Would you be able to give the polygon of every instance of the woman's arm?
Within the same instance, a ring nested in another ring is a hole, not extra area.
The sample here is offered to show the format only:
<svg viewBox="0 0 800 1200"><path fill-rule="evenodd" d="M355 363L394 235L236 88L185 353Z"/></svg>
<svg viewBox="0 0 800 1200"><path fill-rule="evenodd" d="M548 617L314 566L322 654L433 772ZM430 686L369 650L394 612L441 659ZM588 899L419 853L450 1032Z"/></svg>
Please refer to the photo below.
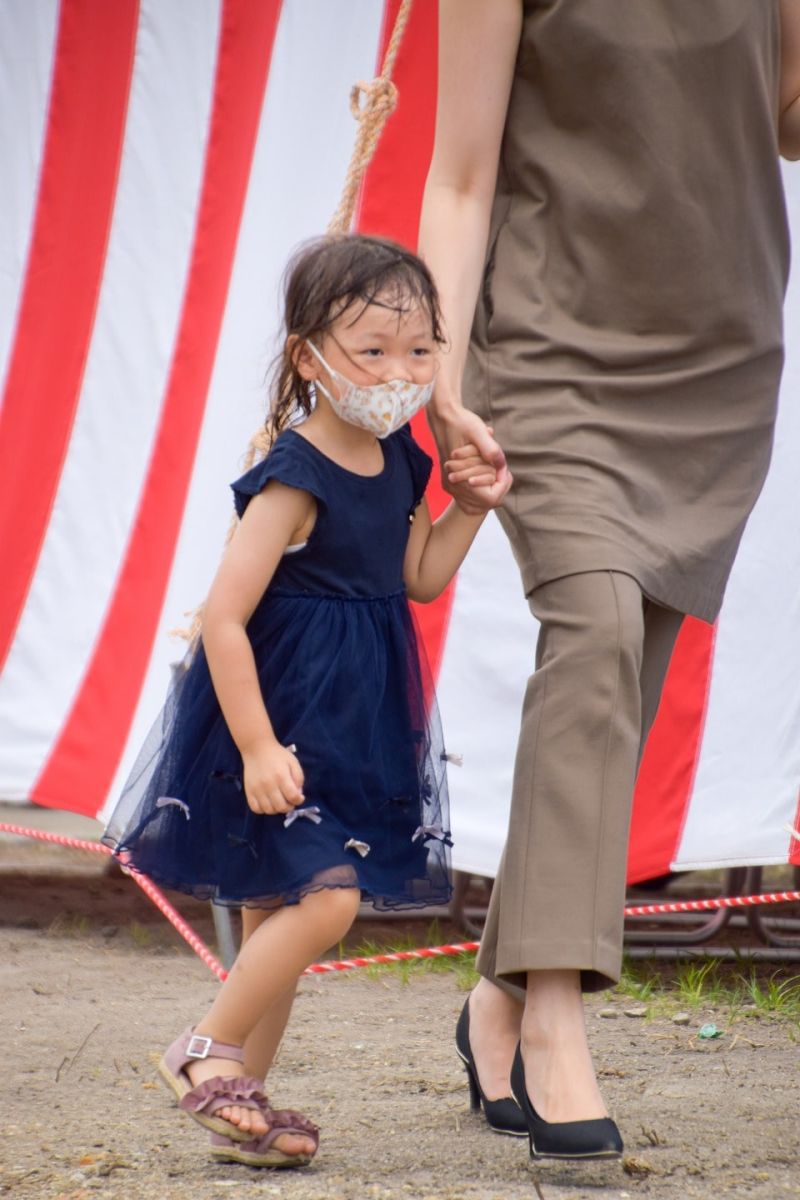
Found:
<svg viewBox="0 0 800 1200"><path fill-rule="evenodd" d="M404 580L409 599L425 604L437 598L453 577L461 564L486 514L485 510L474 515L466 514L455 502L451 502L443 514L432 524L427 502L423 499L415 513L404 561Z"/></svg>
<svg viewBox="0 0 800 1200"><path fill-rule="evenodd" d="M443 355L434 396L427 413L443 463L457 446L472 442L499 474L495 487L475 490L462 483L458 501L476 506L482 494L490 506L497 502L494 493L507 485L504 455L480 419L462 406L461 385L471 327L483 270L499 154L522 23L522 0L439 0L440 21L438 99L434 149L424 194L420 226L419 251L432 271L439 290L449 343L448 352Z"/></svg>
<svg viewBox="0 0 800 1200"><path fill-rule="evenodd" d="M779 144L781 156L791 160L800 159L800 0L781 0L781 62Z"/></svg>
<svg viewBox="0 0 800 1200"><path fill-rule="evenodd" d="M313 498L307 493L273 481L250 502L222 561L202 611L202 638L214 688L226 723L243 758L245 791L249 806L259 813L285 812L302 801L303 774L295 755L277 742L262 696L253 651L245 627L273 575L287 545L294 540L302 540L313 523L315 508Z"/></svg>

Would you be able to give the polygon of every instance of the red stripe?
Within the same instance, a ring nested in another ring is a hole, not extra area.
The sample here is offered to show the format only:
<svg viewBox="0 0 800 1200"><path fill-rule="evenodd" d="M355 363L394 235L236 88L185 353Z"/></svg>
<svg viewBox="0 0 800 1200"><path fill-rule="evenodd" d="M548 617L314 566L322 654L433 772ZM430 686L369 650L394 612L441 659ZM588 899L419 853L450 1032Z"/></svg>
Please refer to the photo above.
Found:
<svg viewBox="0 0 800 1200"><path fill-rule="evenodd" d="M796 866L800 866L800 837L795 837L790 835L789 840L788 862ZM794 821L794 830L800 835L800 791L798 791L797 806Z"/></svg>
<svg viewBox="0 0 800 1200"><path fill-rule="evenodd" d="M280 8L280 0L225 0L223 7L211 123L187 287L160 422L133 531L106 619L79 693L61 735L35 787L32 799L40 804L95 814L105 800L121 755L145 675L164 600L181 523L222 322Z"/></svg>
<svg viewBox="0 0 800 1200"><path fill-rule="evenodd" d="M357 222L360 231L388 237L416 249L422 195L433 146L437 92L438 48L438 5L433 2L414 4L395 64L393 77L399 93L398 106L386 126L367 174L360 198ZM452 583L435 603L415 606L415 614L434 677L438 676L455 587ZM437 517L449 499L442 488L437 468L426 495L433 514ZM379 56L381 63L399 8L400 0L387 0ZM415 437L438 464L435 445L424 416L418 416L413 423Z"/></svg>
<svg viewBox="0 0 800 1200"><path fill-rule="evenodd" d="M707 711L716 628L688 617L683 623L670 666L658 715L649 738L639 773L634 803L627 880L631 883L667 873L677 855L695 781Z"/></svg>
<svg viewBox="0 0 800 1200"><path fill-rule="evenodd" d="M54 59L48 118L30 248L0 419L0 539L6 564L0 598L0 668L6 660L29 590L53 506L77 406L103 272L124 133L138 19L138 0L62 0Z"/></svg>

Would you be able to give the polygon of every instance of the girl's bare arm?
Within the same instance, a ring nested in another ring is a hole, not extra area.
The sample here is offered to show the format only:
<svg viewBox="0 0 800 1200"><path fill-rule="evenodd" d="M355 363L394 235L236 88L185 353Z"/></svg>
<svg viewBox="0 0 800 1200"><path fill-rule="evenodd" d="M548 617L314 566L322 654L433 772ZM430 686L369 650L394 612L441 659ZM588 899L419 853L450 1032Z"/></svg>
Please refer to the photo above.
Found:
<svg viewBox="0 0 800 1200"><path fill-rule="evenodd" d="M486 514L468 515L453 501L436 522L432 523L427 501L423 500L417 508L411 530L404 563L404 579L408 596L411 600L426 603L436 599L454 576L462 562Z"/></svg>
<svg viewBox="0 0 800 1200"><path fill-rule="evenodd" d="M278 744L261 693L252 646L245 627L273 575L287 545L306 536L316 514L313 500L308 493L273 481L250 502L224 556L203 609L202 638L214 688L226 722L244 761L246 796L251 807L260 812L281 812L302 801L302 770L291 752Z"/></svg>
<svg viewBox="0 0 800 1200"><path fill-rule="evenodd" d="M781 0L781 66L779 144L781 156L791 160L800 159L800 0Z"/></svg>

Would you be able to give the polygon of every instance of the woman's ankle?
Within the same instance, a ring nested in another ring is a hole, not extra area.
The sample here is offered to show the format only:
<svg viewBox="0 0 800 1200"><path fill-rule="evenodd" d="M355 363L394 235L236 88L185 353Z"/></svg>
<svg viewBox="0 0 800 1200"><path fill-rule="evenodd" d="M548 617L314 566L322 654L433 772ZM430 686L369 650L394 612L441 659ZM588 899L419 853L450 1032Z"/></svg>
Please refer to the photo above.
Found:
<svg viewBox="0 0 800 1200"><path fill-rule="evenodd" d="M504 1021L518 1026L522 1016L523 1004L514 995L482 976L470 994L469 1001L470 1015L476 1014L481 1015L485 1013L493 1022Z"/></svg>

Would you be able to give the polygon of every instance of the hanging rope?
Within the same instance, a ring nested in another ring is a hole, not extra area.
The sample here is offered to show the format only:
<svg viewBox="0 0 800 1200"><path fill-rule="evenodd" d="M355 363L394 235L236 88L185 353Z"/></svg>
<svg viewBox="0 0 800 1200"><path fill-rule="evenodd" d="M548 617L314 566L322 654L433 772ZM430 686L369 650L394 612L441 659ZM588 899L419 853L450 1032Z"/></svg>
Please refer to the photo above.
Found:
<svg viewBox="0 0 800 1200"><path fill-rule="evenodd" d="M352 87L350 95L350 110L359 126L340 201L325 231L330 235L350 232L358 194L367 168L373 156L386 122L396 107L398 92L391 76L409 17L413 0L401 0L380 73L370 84L360 81ZM247 471L268 453L274 438L268 421L258 429L250 439L243 461L243 472ZM188 629L173 629L170 633L187 639L193 647L199 638L202 620L202 604L187 615L192 618ZM229 545L239 521L235 513L231 519L224 545Z"/></svg>
<svg viewBox="0 0 800 1200"><path fill-rule="evenodd" d="M328 226L328 234L346 233L350 230L358 194L366 169L372 158L386 122L397 105L397 89L391 77L395 61L410 13L413 0L402 0L379 76L370 83L359 82L353 86L350 96L350 110L359 127L340 202Z"/></svg>

